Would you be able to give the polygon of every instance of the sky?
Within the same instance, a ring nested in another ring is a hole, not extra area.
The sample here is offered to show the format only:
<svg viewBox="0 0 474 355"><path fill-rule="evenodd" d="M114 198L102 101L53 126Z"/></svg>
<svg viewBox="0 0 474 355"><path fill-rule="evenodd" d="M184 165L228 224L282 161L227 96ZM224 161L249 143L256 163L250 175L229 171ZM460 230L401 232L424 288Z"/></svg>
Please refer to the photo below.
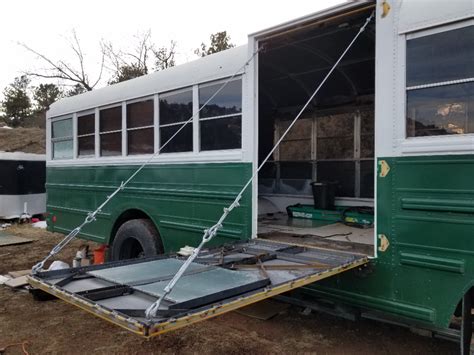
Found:
<svg viewBox="0 0 474 355"><path fill-rule="evenodd" d="M40 71L47 66L40 59L19 45L23 43L53 59L62 59L74 66L75 58L68 44L74 29L77 33L85 58L86 71L93 77L100 66L100 40L111 41L115 47L125 49L133 45L135 37L151 29L152 40L157 46L168 45L171 40L177 41L177 65L197 58L193 51L203 42L208 43L210 34L226 30L234 44L239 45L247 43L247 34L344 2L340 0L300 0L292 1L284 0L258 1L254 0L224 1L207 0L193 1L175 0L171 1L121 0L83 0L74 2L54 0L17 0L2 2L2 9L0 15L0 99L2 90L16 77L27 71ZM106 73L105 79L111 77L110 73ZM107 84L104 79L101 86Z"/></svg>

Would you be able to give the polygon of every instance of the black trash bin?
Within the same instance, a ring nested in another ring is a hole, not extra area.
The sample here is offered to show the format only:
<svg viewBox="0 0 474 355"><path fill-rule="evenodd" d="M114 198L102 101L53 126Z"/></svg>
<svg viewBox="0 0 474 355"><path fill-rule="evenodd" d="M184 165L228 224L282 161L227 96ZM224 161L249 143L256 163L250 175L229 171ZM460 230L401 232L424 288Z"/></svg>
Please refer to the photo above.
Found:
<svg viewBox="0 0 474 355"><path fill-rule="evenodd" d="M314 208L317 209L330 210L334 210L335 190L336 192L337 183L333 182L319 182L315 181L310 183L312 188L313 195L314 201Z"/></svg>

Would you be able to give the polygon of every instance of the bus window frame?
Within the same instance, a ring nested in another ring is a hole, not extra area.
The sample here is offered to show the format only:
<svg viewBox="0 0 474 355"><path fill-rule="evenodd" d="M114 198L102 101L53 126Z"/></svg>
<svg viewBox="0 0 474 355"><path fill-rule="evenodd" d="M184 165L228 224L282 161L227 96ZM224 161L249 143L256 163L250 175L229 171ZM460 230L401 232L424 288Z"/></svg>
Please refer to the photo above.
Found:
<svg viewBox="0 0 474 355"><path fill-rule="evenodd" d="M216 85L223 84L227 81L231 82L234 81L240 80L240 91L241 109L240 113L236 113L223 115L214 116L201 118L200 114L197 115L198 127L198 146L197 151L201 154L208 154L211 152L213 152L241 151L243 149L244 139L243 135L244 131L244 79L243 75L237 75L229 81L230 77L226 78L223 78L211 81L196 84L197 96L197 110L200 110L200 102L199 89L208 87ZM236 148L220 149L202 149L201 140L201 122L216 120L221 119L237 117L238 115L240 118L240 124L241 136L240 147ZM218 96L219 94L215 95Z"/></svg>
<svg viewBox="0 0 474 355"><path fill-rule="evenodd" d="M406 55L407 41L413 39L462 28L474 25L474 19L468 19L457 22L441 24L435 27L421 29L411 32L399 33L396 44L397 48L397 53L396 57L398 62L394 74L397 79L394 83L397 94L395 102L393 121L395 154L408 155L427 155L442 154L449 152L460 154L471 152L474 144L474 133L442 135L438 135L411 137L407 136L407 96L406 73L407 59Z"/></svg>
<svg viewBox="0 0 474 355"><path fill-rule="evenodd" d="M179 161L185 163L193 162L240 161L244 158L244 151L245 139L244 132L248 119L244 113L247 104L245 94L245 75L241 74L234 78L242 80L242 101L241 124L242 139L240 148L200 151L199 110L198 94L199 86L212 85L223 83L231 77L224 77L192 84L186 86L138 97L133 97L116 102L87 108L64 115L49 118L49 124L57 120L73 118L73 155L69 158L61 158L61 160L76 161L80 164L87 164L98 163L102 161L109 163L114 162L118 163L135 161L145 159L152 153L128 155L128 149L127 104L150 100L154 101L153 125L139 128L153 128L154 134L154 152L157 162L175 162ZM192 136L193 141L192 150L183 152L160 152L160 128L167 125L160 125L160 99L168 94L181 93L179 92L192 91L192 122L188 123L192 126ZM79 156L78 151L78 127L77 122L78 116L95 113L95 138L94 142L95 154ZM116 107L122 107L122 126L120 130L100 132L100 111ZM101 136L107 133L122 133L122 151L120 155L104 156L100 154ZM52 130L52 126L48 125L47 142L49 151L48 160L53 162L59 159L53 159Z"/></svg>
<svg viewBox="0 0 474 355"><path fill-rule="evenodd" d="M95 109L90 109L88 110L80 111L74 114L77 116L76 123L76 130L77 134L75 136L77 139L77 150L75 155L73 155L79 159L95 158L96 145L96 141L95 137L97 130L97 121L95 116L96 114ZM94 115L94 129L93 133L79 135L79 118L88 115ZM86 155L80 155L79 152L79 139L85 137L92 137L90 136L94 137L94 153Z"/></svg>
<svg viewBox="0 0 474 355"><path fill-rule="evenodd" d="M124 118L123 109L124 105L124 101L120 101L122 102L117 102L109 105L103 106L98 107L98 125L95 130L98 132L99 138L99 145L98 150L99 154L99 158L111 158L122 157L124 153L123 151L124 137L123 139L124 133L124 126L123 122ZM107 131L101 132L100 115L101 111L110 109L119 108L121 109L121 128L116 130ZM102 143L102 135L115 134L120 132L121 136L121 149L120 154L114 155L104 155L101 153Z"/></svg>
<svg viewBox="0 0 474 355"><path fill-rule="evenodd" d="M429 89L443 87L447 87L451 85L457 85L465 83L470 83L474 82L474 77L468 77L460 79L448 80L416 85L407 86L407 70L405 70L405 90L406 94L405 103L405 111L408 106L408 93L418 90ZM406 49L408 41L415 39L431 36L464 28L474 26L474 21L468 21L465 23L459 23L446 26L440 26L431 29L413 33L409 33L406 35L405 48L405 58L407 58L407 51ZM449 136L474 135L474 132L467 132L469 133L455 134L449 134ZM423 137L421 136L409 136L407 130L405 134L407 139ZM408 67L407 59L405 59L405 69ZM442 136L434 134L427 137L433 137ZM407 120L407 113L405 112L405 121ZM404 126L407 127L407 121Z"/></svg>
<svg viewBox="0 0 474 355"><path fill-rule="evenodd" d="M142 156L148 156L156 152L156 146L157 134L156 125L157 123L155 117L157 116L156 111L157 110L156 103L156 95L151 95L147 96L134 99L124 101L125 108L124 112L125 116L124 123L126 146L125 155L133 157ZM128 112L127 108L129 104L134 104L145 101L152 101L153 108L153 112L152 123L151 125L129 128L128 125ZM129 146L128 133L131 131L135 131L140 130L149 129L153 129L153 150L151 153L129 154Z"/></svg>
<svg viewBox="0 0 474 355"><path fill-rule="evenodd" d="M74 159L75 155L75 130L74 119L76 114L65 115L64 116L54 117L50 119L50 137L51 135L50 144L51 160L56 160L54 161L63 160L69 160ZM64 157L56 158L54 152L54 144L60 142L65 142L70 140L72 143L72 151L70 157ZM54 137L54 129L53 127L56 122L64 121L67 120L71 120L71 135L62 137Z"/></svg>
<svg viewBox="0 0 474 355"><path fill-rule="evenodd" d="M159 117L157 130L158 134L158 149L160 154L173 155L194 155L195 153L194 149L195 145L195 131L194 122L196 118L195 115L195 97L194 93L196 85L191 85L184 87L159 93L157 98L158 116ZM191 101L192 105L191 112L191 116L182 121L178 122L169 123L161 124L160 102L162 99L166 99L166 97L190 91L191 93ZM192 134L192 140L191 149L187 151L172 151L170 152L162 151L161 140L161 128L164 127L165 128L175 126L182 125L188 121L192 116L193 120L186 124L191 126Z"/></svg>

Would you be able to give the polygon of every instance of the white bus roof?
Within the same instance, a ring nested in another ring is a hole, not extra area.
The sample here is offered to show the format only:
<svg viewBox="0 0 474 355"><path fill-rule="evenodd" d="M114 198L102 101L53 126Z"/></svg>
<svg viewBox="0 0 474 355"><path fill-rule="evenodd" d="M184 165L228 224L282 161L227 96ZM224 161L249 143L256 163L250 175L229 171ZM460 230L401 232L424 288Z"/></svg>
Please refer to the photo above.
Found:
<svg viewBox="0 0 474 355"><path fill-rule="evenodd" d="M62 99L53 104L48 112L48 117L55 117L121 102L127 100L148 96L156 93L160 93L222 78L228 77L236 73L238 69L242 67L247 59L247 45L243 45L201 58L181 65L116 84L112 85L75 96Z"/></svg>
<svg viewBox="0 0 474 355"><path fill-rule="evenodd" d="M330 16L336 13L353 9L358 8L366 7L374 4L376 0L364 0L360 1L348 1L329 7L323 9L319 11L308 14L273 26L249 34L249 37L259 38L286 30L290 28L297 28L303 25L308 22L313 21L317 18L323 18L327 16Z"/></svg>

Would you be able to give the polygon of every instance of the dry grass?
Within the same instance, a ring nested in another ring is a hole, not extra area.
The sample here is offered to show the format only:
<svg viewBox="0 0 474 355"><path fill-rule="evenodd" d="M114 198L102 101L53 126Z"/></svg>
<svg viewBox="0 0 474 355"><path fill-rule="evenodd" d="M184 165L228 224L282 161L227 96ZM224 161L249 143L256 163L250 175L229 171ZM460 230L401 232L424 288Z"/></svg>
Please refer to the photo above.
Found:
<svg viewBox="0 0 474 355"><path fill-rule="evenodd" d="M44 128L26 128L4 129L0 129L0 151L13 152L19 152L43 154L45 153L45 136L46 134Z"/></svg>

